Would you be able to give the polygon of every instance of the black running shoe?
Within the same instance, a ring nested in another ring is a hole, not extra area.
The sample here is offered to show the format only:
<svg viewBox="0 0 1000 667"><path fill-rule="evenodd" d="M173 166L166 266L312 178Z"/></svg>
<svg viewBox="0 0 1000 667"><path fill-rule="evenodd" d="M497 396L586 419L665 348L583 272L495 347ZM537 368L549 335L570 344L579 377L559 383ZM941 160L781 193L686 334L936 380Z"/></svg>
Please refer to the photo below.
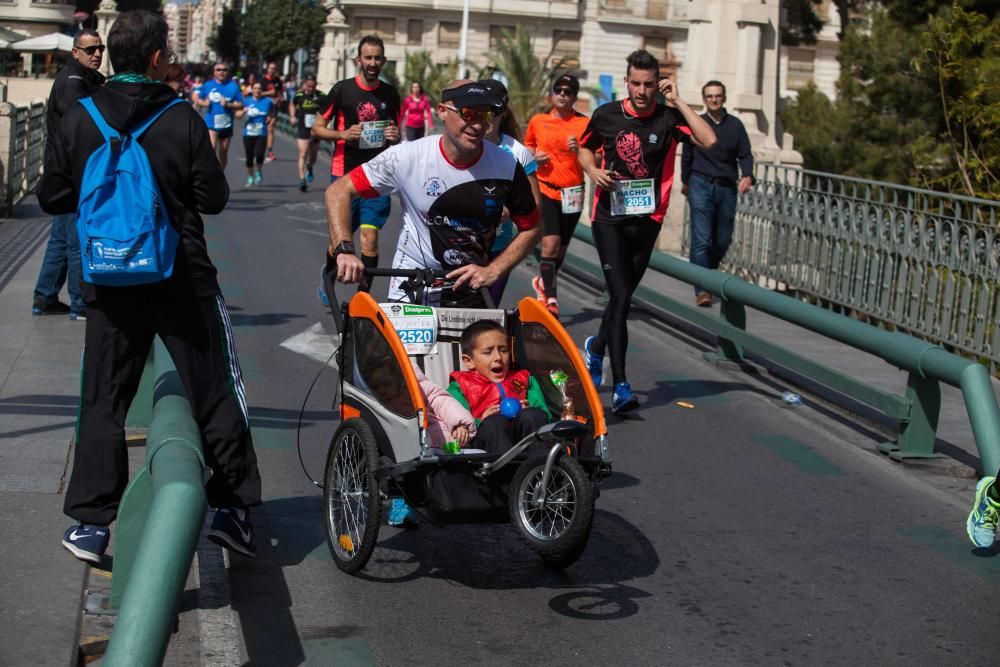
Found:
<svg viewBox="0 0 1000 667"><path fill-rule="evenodd" d="M207 534L208 539L225 548L250 558L254 558L256 551L253 529L249 516L249 510L226 507L217 509L210 528ZM238 515L242 513L243 519Z"/></svg>

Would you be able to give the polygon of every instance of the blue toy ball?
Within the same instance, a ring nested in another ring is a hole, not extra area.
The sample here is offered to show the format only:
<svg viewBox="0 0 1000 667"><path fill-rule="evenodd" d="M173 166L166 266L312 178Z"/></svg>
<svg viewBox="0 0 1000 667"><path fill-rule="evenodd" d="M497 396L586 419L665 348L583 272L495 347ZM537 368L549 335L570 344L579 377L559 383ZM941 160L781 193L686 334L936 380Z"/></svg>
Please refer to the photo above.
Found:
<svg viewBox="0 0 1000 667"><path fill-rule="evenodd" d="M516 419L522 408L521 402L515 398L504 398L500 403L499 408L500 414L510 420Z"/></svg>

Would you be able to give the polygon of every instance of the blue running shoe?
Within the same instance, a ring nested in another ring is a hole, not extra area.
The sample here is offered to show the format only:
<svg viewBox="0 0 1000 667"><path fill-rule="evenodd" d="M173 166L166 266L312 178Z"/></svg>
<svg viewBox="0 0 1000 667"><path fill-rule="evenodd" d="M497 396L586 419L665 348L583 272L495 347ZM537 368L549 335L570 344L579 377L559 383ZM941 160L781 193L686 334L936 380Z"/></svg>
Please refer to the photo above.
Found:
<svg viewBox="0 0 1000 667"><path fill-rule="evenodd" d="M254 185L258 185L262 184L262 174L260 171L256 171L254 177Z"/></svg>
<svg viewBox="0 0 1000 667"><path fill-rule="evenodd" d="M974 505L967 519L967 532L971 540L977 547L986 548L994 544L997 525L1000 514L1000 504L989 497L988 492L997 479L989 475L977 483Z"/></svg>
<svg viewBox="0 0 1000 667"><path fill-rule="evenodd" d="M326 268L325 264L321 269L319 286L317 290L317 295L319 299L324 306L329 307L330 303L328 296L325 290L325 283L324 281Z"/></svg>
<svg viewBox="0 0 1000 667"><path fill-rule="evenodd" d="M402 498L393 498L391 504L390 509L388 513L387 522L389 526L415 527L417 522L413 511Z"/></svg>
<svg viewBox="0 0 1000 667"><path fill-rule="evenodd" d="M639 403L638 399L632 391L628 382L620 382L615 385L614 389L612 405L612 411L616 414L622 414L633 410L639 407Z"/></svg>
<svg viewBox="0 0 1000 667"><path fill-rule="evenodd" d="M62 542L63 546L79 559L100 565L110 540L110 529L106 526L100 526L85 524L78 524L67 529Z"/></svg>
<svg viewBox="0 0 1000 667"><path fill-rule="evenodd" d="M597 355L592 353L590 349L594 336L590 336L585 339L584 347L585 355L585 362L593 383L595 389L601 386L603 377L603 355Z"/></svg>
<svg viewBox="0 0 1000 667"><path fill-rule="evenodd" d="M306 179L308 183L312 183L314 179L313 172L313 168L314 167L311 166L307 167L307 174Z"/></svg>
<svg viewBox="0 0 1000 667"><path fill-rule="evenodd" d="M210 528L206 535L208 539L222 547L240 554L252 559L256 554L253 528L249 516L249 510L227 507L217 509Z"/></svg>

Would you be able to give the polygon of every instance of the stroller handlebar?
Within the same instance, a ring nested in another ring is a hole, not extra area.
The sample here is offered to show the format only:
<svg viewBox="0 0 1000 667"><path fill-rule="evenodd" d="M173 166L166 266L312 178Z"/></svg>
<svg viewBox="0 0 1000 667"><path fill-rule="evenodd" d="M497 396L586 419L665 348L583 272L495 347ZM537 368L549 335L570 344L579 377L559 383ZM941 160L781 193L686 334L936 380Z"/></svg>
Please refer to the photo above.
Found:
<svg viewBox="0 0 1000 667"><path fill-rule="evenodd" d="M364 267L364 281L376 277L403 278L405 279L399 286L408 297L410 303L422 304L424 293L427 288L450 290L455 282L446 277L448 272L438 269L425 268L411 269L374 268ZM325 271L323 275L323 284L338 333L342 333L344 328L344 316L341 303L337 297L336 288L336 271ZM489 291L485 286L478 290L487 309L496 307Z"/></svg>

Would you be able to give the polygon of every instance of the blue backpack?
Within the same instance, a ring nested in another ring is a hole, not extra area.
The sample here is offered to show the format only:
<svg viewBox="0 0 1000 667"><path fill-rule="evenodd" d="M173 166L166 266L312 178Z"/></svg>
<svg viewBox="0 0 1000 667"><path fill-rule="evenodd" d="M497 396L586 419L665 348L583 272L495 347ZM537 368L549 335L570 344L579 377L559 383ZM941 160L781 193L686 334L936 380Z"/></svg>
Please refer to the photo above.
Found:
<svg viewBox="0 0 1000 667"><path fill-rule="evenodd" d="M81 251L83 281L99 285L122 286L145 284L163 281L171 276L180 236L171 223L162 196L145 151L137 140L170 107L184 102L179 99L173 100L134 129L121 135L109 126L94 104L91 97L80 100L104 137L105 143L94 151L87 161L81 185L76 224Z"/></svg>

